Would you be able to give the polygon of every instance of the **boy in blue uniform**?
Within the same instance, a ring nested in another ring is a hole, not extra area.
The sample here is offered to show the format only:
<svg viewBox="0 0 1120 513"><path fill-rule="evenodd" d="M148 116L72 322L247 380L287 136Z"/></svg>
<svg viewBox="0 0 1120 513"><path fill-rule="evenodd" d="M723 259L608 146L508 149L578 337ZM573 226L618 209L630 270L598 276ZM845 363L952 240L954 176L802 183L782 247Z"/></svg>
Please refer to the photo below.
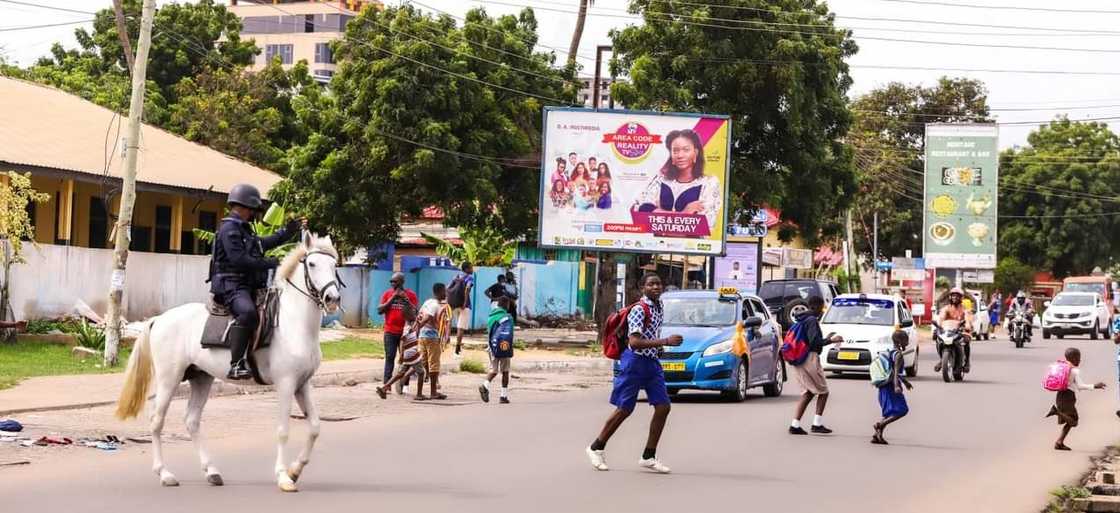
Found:
<svg viewBox="0 0 1120 513"><path fill-rule="evenodd" d="M663 346L679 346L684 340L679 334L660 339L660 331L662 320L662 305L659 298L662 292L662 282L656 274L645 274L640 281L643 293L642 299L630 309L627 319L628 347L623 351L619 365L619 374L614 380L610 403L616 407L615 412L609 417L600 434L585 451L596 470L605 471L609 469L605 461L605 445L613 434L629 416L635 407L639 390L645 390L649 404L654 407L647 444L639 463L644 468L657 473L669 473L670 469L656 458L656 449L670 410L670 402L663 372L659 359Z"/></svg>
<svg viewBox="0 0 1120 513"><path fill-rule="evenodd" d="M246 361L246 354L250 340L256 330L258 322L255 297L255 291L267 286L268 271L278 266L278 259L263 256L265 252L286 243L299 233L301 221L293 220L273 235L260 239L253 230L250 222L262 206L260 194L256 187L248 184L238 184L231 189L227 202L230 208L229 215L223 219L215 236L210 271L211 292L216 301L229 309L235 320L228 333L231 350L231 368L226 378L234 380L244 380L252 377ZM306 227L306 219L301 222Z"/></svg>

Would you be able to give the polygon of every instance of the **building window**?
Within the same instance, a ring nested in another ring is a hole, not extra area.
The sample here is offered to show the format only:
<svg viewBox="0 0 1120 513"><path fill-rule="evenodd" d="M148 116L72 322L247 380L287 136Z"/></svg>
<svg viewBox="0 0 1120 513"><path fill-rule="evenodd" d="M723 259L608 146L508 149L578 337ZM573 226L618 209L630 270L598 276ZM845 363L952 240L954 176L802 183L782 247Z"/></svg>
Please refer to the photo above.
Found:
<svg viewBox="0 0 1120 513"><path fill-rule="evenodd" d="M105 202L101 197L90 197L89 224L89 247L94 248L106 248L107 244L108 214Z"/></svg>
<svg viewBox="0 0 1120 513"><path fill-rule="evenodd" d="M325 42L320 43L316 43L315 50L315 63L331 64L335 62L331 51L330 44Z"/></svg>
<svg viewBox="0 0 1120 513"><path fill-rule="evenodd" d="M310 14L304 16L304 33L311 33L315 32L314 15Z"/></svg>
<svg viewBox="0 0 1120 513"><path fill-rule="evenodd" d="M313 71L313 78L318 81L322 83L329 83L333 75L333 70L317 69Z"/></svg>
<svg viewBox="0 0 1120 513"><path fill-rule="evenodd" d="M155 252L160 253L166 253L170 252L172 212L171 206L157 206L155 213Z"/></svg>
<svg viewBox="0 0 1120 513"><path fill-rule="evenodd" d="M129 248L129 251L138 251L151 252L151 236L152 230L150 227L136 226L131 227L131 240Z"/></svg>
<svg viewBox="0 0 1120 513"><path fill-rule="evenodd" d="M207 231L213 234L216 233L217 221L217 215L215 212L199 211L198 227L202 230ZM198 243L198 250L199 254L210 254L212 250L212 246L210 243L200 240Z"/></svg>
<svg viewBox="0 0 1120 513"><path fill-rule="evenodd" d="M195 241L193 231L181 231L181 242L180 246L182 254L196 254Z"/></svg>
<svg viewBox="0 0 1120 513"><path fill-rule="evenodd" d="M274 58L279 57L282 64L287 65L293 63L294 44L270 44L266 46L266 62L272 62Z"/></svg>
<svg viewBox="0 0 1120 513"><path fill-rule="evenodd" d="M36 239L35 234L39 231L39 226L37 222L37 215L36 202L32 201L29 201L26 206L26 210L30 224L33 226L34 231L27 237L23 240L32 240Z"/></svg>

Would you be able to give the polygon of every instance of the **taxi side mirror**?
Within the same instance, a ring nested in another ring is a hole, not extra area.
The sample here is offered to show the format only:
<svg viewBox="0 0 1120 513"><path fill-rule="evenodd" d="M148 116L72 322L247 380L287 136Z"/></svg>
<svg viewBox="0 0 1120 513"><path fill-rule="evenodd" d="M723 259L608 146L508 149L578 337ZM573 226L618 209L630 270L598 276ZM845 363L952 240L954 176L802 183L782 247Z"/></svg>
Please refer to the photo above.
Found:
<svg viewBox="0 0 1120 513"><path fill-rule="evenodd" d="M758 316L749 316L744 322L744 326L749 329L756 329L761 327L763 323L762 317Z"/></svg>
<svg viewBox="0 0 1120 513"><path fill-rule="evenodd" d="M899 324L904 328L909 328L913 326L915 321L911 320L904 320Z"/></svg>

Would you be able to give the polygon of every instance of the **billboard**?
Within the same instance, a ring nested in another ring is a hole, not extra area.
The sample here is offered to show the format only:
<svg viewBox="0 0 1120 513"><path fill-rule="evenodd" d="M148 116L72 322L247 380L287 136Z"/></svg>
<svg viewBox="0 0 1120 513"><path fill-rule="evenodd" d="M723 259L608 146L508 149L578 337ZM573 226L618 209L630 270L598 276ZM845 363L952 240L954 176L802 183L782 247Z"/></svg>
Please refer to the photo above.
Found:
<svg viewBox="0 0 1120 513"><path fill-rule="evenodd" d="M717 289L721 287L736 287L741 293L756 294L759 283L759 275L758 270L760 254L758 243L745 243L729 242L726 246L726 256L715 258L714 275L714 282Z"/></svg>
<svg viewBox="0 0 1120 513"><path fill-rule="evenodd" d="M544 115L540 209L540 244L547 248L576 248L612 251L723 255L726 237L730 131L730 122L727 116L556 108L546 108Z"/></svg>
<svg viewBox="0 0 1120 513"><path fill-rule="evenodd" d="M994 125L968 124L927 124L926 129L923 245L926 268L995 269L996 263L998 192L998 128Z"/></svg>

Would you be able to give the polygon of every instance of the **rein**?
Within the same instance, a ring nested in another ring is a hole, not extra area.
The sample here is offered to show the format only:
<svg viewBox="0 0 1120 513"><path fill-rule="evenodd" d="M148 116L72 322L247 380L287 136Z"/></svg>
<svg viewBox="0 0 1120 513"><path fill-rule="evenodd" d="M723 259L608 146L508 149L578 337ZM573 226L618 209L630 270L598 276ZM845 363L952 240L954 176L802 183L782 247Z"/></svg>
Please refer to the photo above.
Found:
<svg viewBox="0 0 1120 513"><path fill-rule="evenodd" d="M341 296L341 288L347 287L336 270L335 272L335 279L326 284L321 288L317 288L311 280L310 275L309 266L307 259L310 255L319 254L329 256L335 261L336 267L338 259L332 254L328 252L320 250L310 251L299 260L303 267L305 286L306 290L302 289L291 281L290 277L285 279L290 286L308 298L321 310L325 310L326 308L324 297L326 292L332 287L338 290Z"/></svg>

